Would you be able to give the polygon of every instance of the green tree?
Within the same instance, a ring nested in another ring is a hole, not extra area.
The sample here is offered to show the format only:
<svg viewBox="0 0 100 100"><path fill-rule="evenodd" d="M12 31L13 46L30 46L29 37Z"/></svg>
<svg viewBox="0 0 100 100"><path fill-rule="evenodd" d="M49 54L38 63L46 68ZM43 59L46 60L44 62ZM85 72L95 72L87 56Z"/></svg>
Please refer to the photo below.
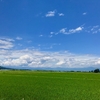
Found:
<svg viewBox="0 0 100 100"><path fill-rule="evenodd" d="M95 68L94 73L98 73L100 70L98 69L96 69Z"/></svg>

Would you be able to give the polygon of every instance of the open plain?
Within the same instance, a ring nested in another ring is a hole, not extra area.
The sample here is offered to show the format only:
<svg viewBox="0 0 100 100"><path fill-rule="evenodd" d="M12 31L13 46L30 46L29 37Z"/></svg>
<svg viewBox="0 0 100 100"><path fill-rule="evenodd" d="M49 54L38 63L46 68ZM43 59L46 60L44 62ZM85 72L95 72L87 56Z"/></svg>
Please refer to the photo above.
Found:
<svg viewBox="0 0 100 100"><path fill-rule="evenodd" d="M51 72L33 71L0 71L0 100L100 100L100 75L99 73L77 72Z"/></svg>

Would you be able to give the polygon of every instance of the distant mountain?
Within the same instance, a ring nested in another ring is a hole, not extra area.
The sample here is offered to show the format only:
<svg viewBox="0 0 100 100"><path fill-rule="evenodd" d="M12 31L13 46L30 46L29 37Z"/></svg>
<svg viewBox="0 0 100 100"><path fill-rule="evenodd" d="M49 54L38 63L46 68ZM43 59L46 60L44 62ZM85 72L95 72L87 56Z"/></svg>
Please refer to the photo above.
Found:
<svg viewBox="0 0 100 100"><path fill-rule="evenodd" d="M0 70L31 70L27 68L18 68L10 67L6 67L0 66Z"/></svg>
<svg viewBox="0 0 100 100"><path fill-rule="evenodd" d="M0 66L0 70L5 69L11 69L9 68L8 68Z"/></svg>
<svg viewBox="0 0 100 100"><path fill-rule="evenodd" d="M56 68L44 67L45 68L41 67L43 68L39 67L14 67L16 68L12 67L4 67L0 66L0 70L45 70L49 71L47 70L58 71L91 71L95 69L94 67L80 68L66 68L54 67Z"/></svg>
<svg viewBox="0 0 100 100"><path fill-rule="evenodd" d="M41 67L43 68L39 67L34 68L36 67L31 68L33 67L30 68L29 66L29 69L34 70L48 70L61 71L91 71L95 69L94 67L81 68L66 68L54 67L56 68L44 67L45 68Z"/></svg>

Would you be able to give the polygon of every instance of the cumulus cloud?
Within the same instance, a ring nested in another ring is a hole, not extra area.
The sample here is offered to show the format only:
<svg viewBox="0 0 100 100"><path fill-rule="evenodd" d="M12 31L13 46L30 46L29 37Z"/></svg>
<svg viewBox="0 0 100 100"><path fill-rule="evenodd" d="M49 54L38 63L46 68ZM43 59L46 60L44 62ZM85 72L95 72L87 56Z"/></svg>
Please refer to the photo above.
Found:
<svg viewBox="0 0 100 100"><path fill-rule="evenodd" d="M58 32L62 33L66 33L66 29L68 28L63 28Z"/></svg>
<svg viewBox="0 0 100 100"><path fill-rule="evenodd" d="M59 16L64 16L64 14L62 13L58 13Z"/></svg>
<svg viewBox="0 0 100 100"><path fill-rule="evenodd" d="M55 64L59 66L60 66L64 64L66 62L62 61L60 61Z"/></svg>
<svg viewBox="0 0 100 100"><path fill-rule="evenodd" d="M88 12L84 12L83 15L86 15L87 13Z"/></svg>
<svg viewBox="0 0 100 100"><path fill-rule="evenodd" d="M100 57L95 63L95 64L99 64L100 66Z"/></svg>
<svg viewBox="0 0 100 100"><path fill-rule="evenodd" d="M45 15L45 17L54 17L56 15L57 11L58 10L54 10L52 11L48 11ZM60 17L65 15L63 14L65 13L58 13L58 17L59 15Z"/></svg>
<svg viewBox="0 0 100 100"><path fill-rule="evenodd" d="M71 29L67 30L67 28L63 28L57 33L69 34L78 33L84 29L85 28L81 26L74 29Z"/></svg>
<svg viewBox="0 0 100 100"><path fill-rule="evenodd" d="M55 33L54 32L50 32L51 35Z"/></svg>
<svg viewBox="0 0 100 100"><path fill-rule="evenodd" d="M81 55L73 54L69 52L48 52L36 50L22 49L24 50L0 50L0 64L1 66L12 67L10 66L15 67L30 67L35 68L40 67L47 68L45 67L54 68L58 68L56 67L63 68L82 68L91 67L89 66L95 67L99 65L100 65L100 58L97 56L85 55Z"/></svg>
<svg viewBox="0 0 100 100"><path fill-rule="evenodd" d="M70 29L68 33L70 34L73 33L79 32L83 30L83 27L79 27L75 29Z"/></svg>
<svg viewBox="0 0 100 100"><path fill-rule="evenodd" d="M13 41L15 40L8 38L0 38L0 49L12 49L10 48L14 47Z"/></svg>
<svg viewBox="0 0 100 100"><path fill-rule="evenodd" d="M55 10L54 11L50 11L44 16L48 17L52 17L55 16L56 11Z"/></svg>

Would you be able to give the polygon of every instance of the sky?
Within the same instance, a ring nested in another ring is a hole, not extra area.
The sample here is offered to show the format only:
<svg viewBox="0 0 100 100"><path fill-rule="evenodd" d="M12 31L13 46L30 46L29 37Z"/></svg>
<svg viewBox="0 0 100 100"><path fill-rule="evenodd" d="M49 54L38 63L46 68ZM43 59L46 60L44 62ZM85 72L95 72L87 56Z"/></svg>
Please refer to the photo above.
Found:
<svg viewBox="0 0 100 100"><path fill-rule="evenodd" d="M18 68L18 67L22 68L26 67L31 68L87 68L89 67L100 68L100 10L100 0L0 0L0 66L11 67Z"/></svg>

